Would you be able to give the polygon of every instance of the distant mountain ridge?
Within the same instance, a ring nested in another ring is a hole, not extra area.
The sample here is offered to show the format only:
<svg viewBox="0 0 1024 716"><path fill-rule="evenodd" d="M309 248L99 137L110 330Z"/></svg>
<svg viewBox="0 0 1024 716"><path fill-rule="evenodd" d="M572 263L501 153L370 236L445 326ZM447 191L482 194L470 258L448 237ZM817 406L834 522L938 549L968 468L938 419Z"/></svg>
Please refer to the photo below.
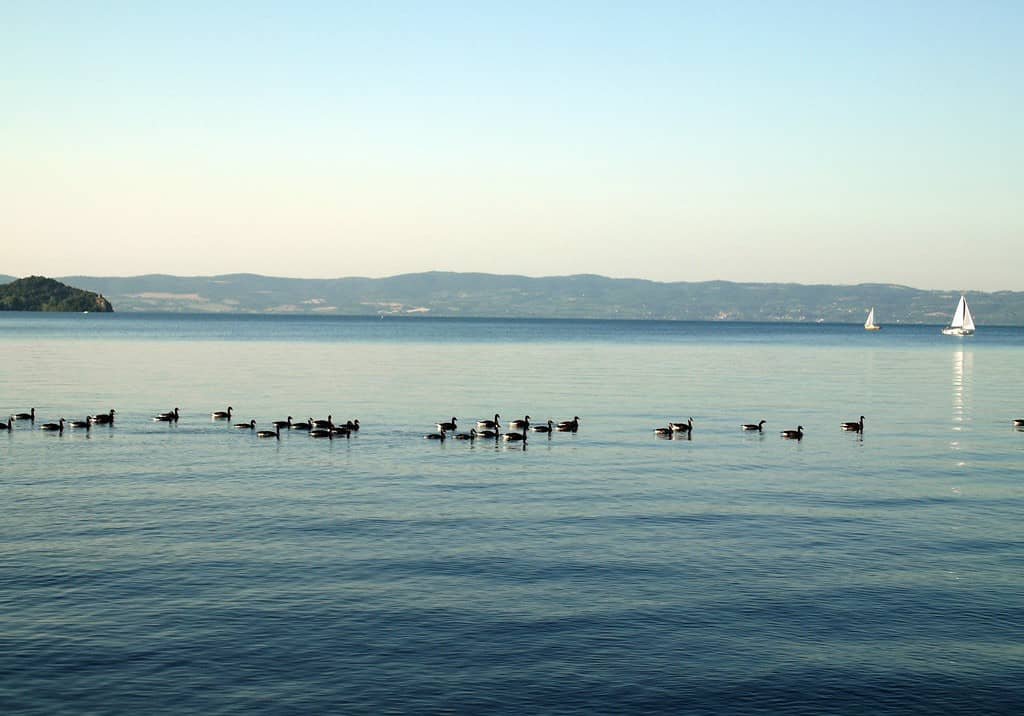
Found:
<svg viewBox="0 0 1024 716"><path fill-rule="evenodd" d="M155 274L131 277L68 276L60 280L105 295L122 311L283 313L365 315L394 315L689 320L862 322L869 308L875 306L878 323L946 324L959 296L959 292L926 290L891 284L818 285L716 281L667 283L638 279L619 279L587 274L565 276L537 277L477 273L427 272L380 278L297 279L246 274L188 277ZM1024 325L1024 292L1006 291L991 293L970 291L967 298L980 325Z"/></svg>

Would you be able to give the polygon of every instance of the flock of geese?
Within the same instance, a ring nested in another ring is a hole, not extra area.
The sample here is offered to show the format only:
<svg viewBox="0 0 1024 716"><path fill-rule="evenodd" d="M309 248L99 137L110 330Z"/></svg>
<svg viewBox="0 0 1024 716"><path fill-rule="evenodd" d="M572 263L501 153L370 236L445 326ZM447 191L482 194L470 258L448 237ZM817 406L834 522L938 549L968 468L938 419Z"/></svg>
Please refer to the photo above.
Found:
<svg viewBox="0 0 1024 716"><path fill-rule="evenodd" d="M493 419L478 420L468 432L458 432L457 417L436 423L436 431L424 434L424 439L443 441L450 438L471 441L486 439L526 443L529 432L551 435L555 432L577 433L581 418L556 422L549 420L532 424L530 416L509 421L504 433L500 414L495 414ZM272 438L280 440L282 430L306 431L313 438L349 437L360 430L359 419L350 419L342 423L335 423L331 414L324 419L297 421L292 417L272 422L273 430L256 430L256 419L232 424L235 429L253 431L258 438ZM38 429L63 434L65 428L90 430L93 425L114 425L116 410L112 408L107 412L89 416L83 420L67 420L62 417L59 421L42 423ZM690 416L686 422L669 422L666 426L653 428L654 436L665 439L692 439L694 424ZM28 412L11 414L6 422L0 422L0 431L12 431L14 421L28 421L34 425L36 416L35 407ZM840 422L840 430L863 435L865 418L862 414L857 421ZM152 416L152 421L176 424L180 418L180 409L176 407L172 410ZM796 429L786 429L779 432L781 438L800 441L804 435L803 425L798 425ZM231 421L233 408L229 405L225 411L217 410L210 414L211 419L218 421ZM741 430L763 433L766 420L762 419L756 423L747 423L740 425ZM1015 428L1024 429L1024 418L1011 420Z"/></svg>

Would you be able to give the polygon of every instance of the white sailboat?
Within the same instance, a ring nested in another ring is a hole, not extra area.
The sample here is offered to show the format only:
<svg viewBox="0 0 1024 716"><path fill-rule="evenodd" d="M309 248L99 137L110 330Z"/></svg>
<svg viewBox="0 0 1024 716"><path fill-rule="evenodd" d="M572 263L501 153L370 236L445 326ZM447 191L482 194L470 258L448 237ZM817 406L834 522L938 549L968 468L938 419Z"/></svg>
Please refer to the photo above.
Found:
<svg viewBox="0 0 1024 716"><path fill-rule="evenodd" d="M950 325L942 330L943 335L964 336L974 335L975 330L975 324L964 295L961 295Z"/></svg>
<svg viewBox="0 0 1024 716"><path fill-rule="evenodd" d="M868 331L876 331L881 330L881 326L876 324L874 318L874 306L870 310L866 320L864 324L864 329Z"/></svg>

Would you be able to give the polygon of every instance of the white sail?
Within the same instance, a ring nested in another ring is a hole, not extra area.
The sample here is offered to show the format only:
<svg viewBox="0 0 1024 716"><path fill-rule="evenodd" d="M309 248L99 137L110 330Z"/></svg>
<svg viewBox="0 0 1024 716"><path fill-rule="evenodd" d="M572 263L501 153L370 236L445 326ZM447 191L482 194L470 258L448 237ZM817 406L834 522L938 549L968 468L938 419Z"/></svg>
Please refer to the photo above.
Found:
<svg viewBox="0 0 1024 716"><path fill-rule="evenodd" d="M963 315L962 326L965 331L974 332L975 328L975 324L972 315L965 299L962 296Z"/></svg>
<svg viewBox="0 0 1024 716"><path fill-rule="evenodd" d="M949 326L943 330L943 334L961 336L972 335L975 330L975 324L966 301L965 296L961 295L951 322Z"/></svg>
<svg viewBox="0 0 1024 716"><path fill-rule="evenodd" d="M866 320L863 327L867 330L873 330L876 326L874 320L874 309L873 306L870 310Z"/></svg>

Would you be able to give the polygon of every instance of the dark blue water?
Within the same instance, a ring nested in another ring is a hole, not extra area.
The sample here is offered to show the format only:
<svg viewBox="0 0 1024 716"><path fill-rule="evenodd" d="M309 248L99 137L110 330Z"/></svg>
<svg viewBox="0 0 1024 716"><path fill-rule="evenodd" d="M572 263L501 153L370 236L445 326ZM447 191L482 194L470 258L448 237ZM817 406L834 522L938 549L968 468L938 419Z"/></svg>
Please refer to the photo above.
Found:
<svg viewBox="0 0 1024 716"><path fill-rule="evenodd" d="M1024 331L983 328L971 341L941 337L933 327L893 327L872 335L852 326L191 316L0 316L0 410L38 409L40 421L118 409L115 426L50 435L21 422L0 436L0 707L2 713L738 713L743 714L1018 713L1024 705L1024 435L1009 424L1024 413L1019 377ZM423 441L435 421L457 415L463 428L495 413L543 420L582 417L578 434L532 435L527 445ZM359 417L365 428L350 440L318 441L294 432L266 442L208 417L228 404L239 421L315 416ZM651 428L693 416L692 440L656 440ZM864 436L841 432L838 422L867 415ZM152 422L153 412L182 407L178 425ZM800 424L807 433L800 443L782 440L776 431ZM763 418L767 433L744 434L737 425Z"/></svg>

